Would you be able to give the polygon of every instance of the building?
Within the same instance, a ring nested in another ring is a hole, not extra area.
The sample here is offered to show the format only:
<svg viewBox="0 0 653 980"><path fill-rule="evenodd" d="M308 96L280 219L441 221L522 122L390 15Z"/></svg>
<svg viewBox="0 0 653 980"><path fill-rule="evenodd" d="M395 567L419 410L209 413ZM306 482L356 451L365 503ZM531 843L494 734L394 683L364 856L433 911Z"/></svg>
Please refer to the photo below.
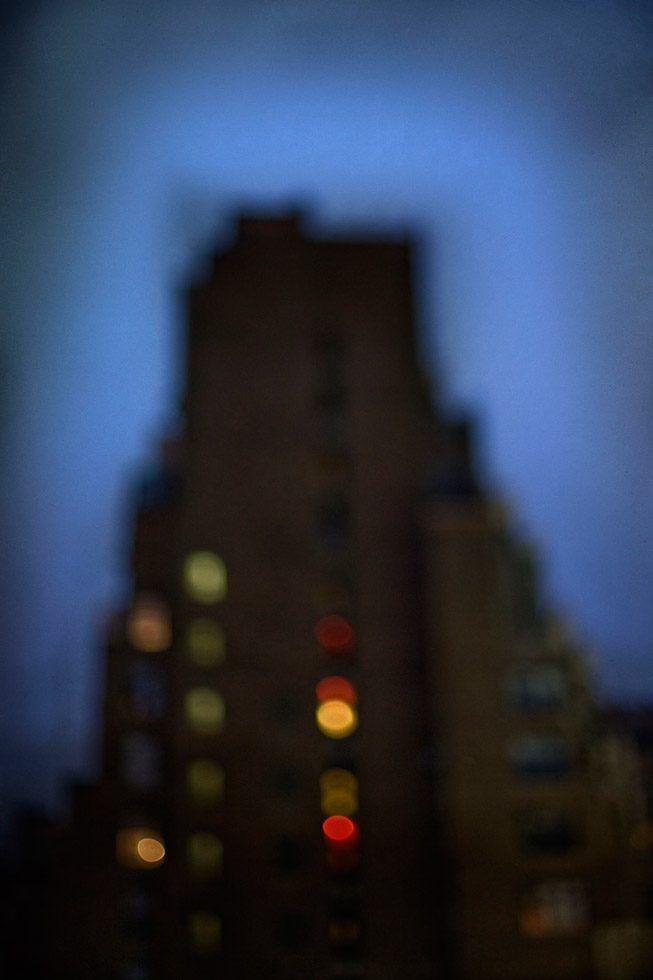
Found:
<svg viewBox="0 0 653 980"><path fill-rule="evenodd" d="M589 980L597 970L592 939L600 917L618 920L621 910L600 905L614 875L613 840L593 762L594 728L580 655L551 627L539 606L532 564L474 478L464 426L447 425L433 407L417 363L410 249L405 241L313 239L291 218L241 218L235 239L188 294L187 372L183 435L166 449L159 471L141 487L132 554L133 592L109 628L101 783L78 791L72 826L56 835L46 892L70 894L67 903L52 902L43 942L50 977L140 980L176 978L398 980Z"/></svg>

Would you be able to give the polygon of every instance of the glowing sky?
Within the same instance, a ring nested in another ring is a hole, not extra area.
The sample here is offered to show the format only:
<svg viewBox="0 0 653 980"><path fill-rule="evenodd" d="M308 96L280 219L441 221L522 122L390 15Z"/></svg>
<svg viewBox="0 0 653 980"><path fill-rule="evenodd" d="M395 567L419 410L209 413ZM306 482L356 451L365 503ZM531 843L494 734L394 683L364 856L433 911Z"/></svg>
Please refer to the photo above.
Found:
<svg viewBox="0 0 653 980"><path fill-rule="evenodd" d="M598 653L597 668L604 688L614 696L653 695L648 655L653 631L652 295L650 269L653 221L653 16L642 0L485 0L71 0L19 5L5 32L2 118L7 160L3 209L4 297L2 451L7 504L3 509L5 623L2 675L6 713L1 733L9 762L5 781L21 794L50 797L62 771L88 768L97 731L101 619L125 588L130 486L179 402L181 341L178 288L241 203L282 207L288 200L305 202L326 234L348 227L414 229L424 244L422 304L427 349L448 406L478 413L482 467L489 484L509 497L518 526L541 548L546 591Z"/></svg>

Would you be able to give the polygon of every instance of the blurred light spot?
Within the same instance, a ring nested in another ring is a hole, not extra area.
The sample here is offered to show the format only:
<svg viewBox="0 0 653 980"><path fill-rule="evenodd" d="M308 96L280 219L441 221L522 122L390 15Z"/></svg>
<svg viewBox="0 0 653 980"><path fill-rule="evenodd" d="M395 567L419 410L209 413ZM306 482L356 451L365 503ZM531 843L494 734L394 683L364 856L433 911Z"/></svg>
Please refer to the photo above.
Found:
<svg viewBox="0 0 653 980"><path fill-rule="evenodd" d="M342 700L351 705L356 704L357 698L355 689L353 684L345 678L340 676L328 676L319 681L316 687L316 695L319 702L335 699Z"/></svg>
<svg viewBox="0 0 653 980"><path fill-rule="evenodd" d="M351 847L357 844L359 837L359 832L357 824L349 818L343 815L333 815L326 818L322 825L324 835L328 843L333 845L340 846Z"/></svg>
<svg viewBox="0 0 653 980"><path fill-rule="evenodd" d="M166 606L159 598L152 594L144 593L136 597L127 622L127 634L129 641L134 648L144 652L161 652L170 646L172 637L169 613Z"/></svg>
<svg viewBox="0 0 653 980"><path fill-rule="evenodd" d="M189 764L187 770L187 786L190 794L197 803L204 804L216 802L222 799L224 791L224 771L222 767L210 759L196 759Z"/></svg>
<svg viewBox="0 0 653 980"><path fill-rule="evenodd" d="M223 629L215 622L206 618L197 618L190 621L187 628L186 639L186 652L191 661L201 667L212 667L221 664L225 657L225 637Z"/></svg>
<svg viewBox="0 0 653 980"><path fill-rule="evenodd" d="M342 946L353 945L359 939L360 933L360 924L354 920L334 920L329 923L329 940L333 945Z"/></svg>
<svg viewBox="0 0 653 980"><path fill-rule="evenodd" d="M203 734L215 734L223 729L225 718L225 706L224 701L220 695L208 687L198 687L187 691L185 698L185 713L190 726L196 731Z"/></svg>
<svg viewBox="0 0 653 980"><path fill-rule="evenodd" d="M335 655L346 653L352 649L355 641L355 633L350 623L343 616L333 614L322 617L315 626L314 634L319 645L327 652Z"/></svg>
<svg viewBox="0 0 653 980"><path fill-rule="evenodd" d="M223 845L219 838L210 832L196 832L187 839L187 857L190 870L196 877L214 877L220 873L222 867Z"/></svg>
<svg viewBox="0 0 653 980"><path fill-rule="evenodd" d="M222 931L222 923L219 916L209 911L195 911L190 913L188 920L188 925L191 945L195 952L202 954L206 954L214 951L220 947Z"/></svg>
<svg viewBox="0 0 653 980"><path fill-rule="evenodd" d="M349 817L355 814L358 809L358 780L353 774L343 769L329 769L320 776L321 802L322 812L326 815L333 815L342 814Z"/></svg>
<svg viewBox="0 0 653 980"><path fill-rule="evenodd" d="M118 860L125 866L137 869L157 867L162 864L165 856L165 850L162 839L158 833L150 828L144 827L132 827L119 830L116 840L116 852Z"/></svg>
<svg viewBox="0 0 653 980"><path fill-rule="evenodd" d="M184 566L184 582L188 595L197 602L208 604L216 603L224 599L227 593L227 576L226 567L222 559L212 552L208 551L198 551L189 555Z"/></svg>
<svg viewBox="0 0 653 980"><path fill-rule="evenodd" d="M316 711L317 724L322 733L333 739L345 738L356 730L358 722L355 708L346 702L338 699L331 699L320 704Z"/></svg>

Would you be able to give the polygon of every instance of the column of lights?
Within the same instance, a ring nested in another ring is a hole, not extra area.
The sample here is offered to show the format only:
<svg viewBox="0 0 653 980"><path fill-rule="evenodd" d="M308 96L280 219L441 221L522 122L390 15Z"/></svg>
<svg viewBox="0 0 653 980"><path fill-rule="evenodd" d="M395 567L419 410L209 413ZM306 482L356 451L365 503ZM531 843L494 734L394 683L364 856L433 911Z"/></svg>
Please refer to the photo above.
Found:
<svg viewBox="0 0 653 980"><path fill-rule="evenodd" d="M358 781L353 773L343 768L330 768L323 772L320 778L321 808L324 818L322 829L327 851L327 862L332 871L347 871L358 865L359 826L353 818L358 809ZM346 738L355 732L358 726L357 693L354 684L341 674L324 676L316 685L316 722L319 729L325 736L337 740ZM349 656L355 644L355 633L352 626L344 617L333 614L319 619L314 631L319 646L329 657Z"/></svg>

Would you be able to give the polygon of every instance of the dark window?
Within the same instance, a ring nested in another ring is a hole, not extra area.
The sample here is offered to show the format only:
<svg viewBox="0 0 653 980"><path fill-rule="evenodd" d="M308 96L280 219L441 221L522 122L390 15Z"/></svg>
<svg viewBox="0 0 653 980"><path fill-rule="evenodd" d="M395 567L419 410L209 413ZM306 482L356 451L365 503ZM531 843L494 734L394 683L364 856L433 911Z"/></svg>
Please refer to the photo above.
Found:
<svg viewBox="0 0 653 980"><path fill-rule="evenodd" d="M520 822L520 833L522 848L527 852L535 854L555 854L568 852L580 844L580 833L577 821L569 815L559 810L548 808L542 808L525 813Z"/></svg>
<svg viewBox="0 0 653 980"><path fill-rule="evenodd" d="M556 735L526 735L513 739L509 747L509 756L516 774L521 777L528 778L555 778L560 777L569 772L572 766L572 756L571 747L565 739Z"/></svg>
<svg viewBox="0 0 653 980"><path fill-rule="evenodd" d="M341 547L349 541L350 521L349 507L346 501L337 498L324 503L318 510L317 518L319 539L321 544L329 548Z"/></svg>
<svg viewBox="0 0 653 980"><path fill-rule="evenodd" d="M301 947L305 945L309 937L309 924L306 918L302 913L294 912L289 912L278 918L276 932L278 942L284 946L294 948Z"/></svg>
<svg viewBox="0 0 653 980"><path fill-rule="evenodd" d="M519 665L512 670L507 680L507 691L510 704L516 708L527 711L554 710L563 706L567 695L567 681L565 673L561 665L553 663Z"/></svg>
<svg viewBox="0 0 653 980"><path fill-rule="evenodd" d="M291 872L297 870L303 866L306 860L306 853L304 844L297 839L286 834L278 840L274 849L274 857L275 863L280 870Z"/></svg>

